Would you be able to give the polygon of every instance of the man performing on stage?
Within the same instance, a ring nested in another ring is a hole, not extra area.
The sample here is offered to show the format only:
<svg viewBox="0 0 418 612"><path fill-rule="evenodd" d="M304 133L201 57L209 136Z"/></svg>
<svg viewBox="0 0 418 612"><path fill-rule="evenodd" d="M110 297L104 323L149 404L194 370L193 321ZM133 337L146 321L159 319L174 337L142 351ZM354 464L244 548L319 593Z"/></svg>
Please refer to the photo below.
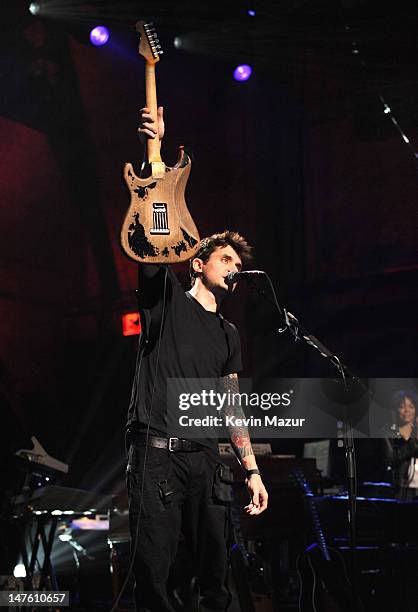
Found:
<svg viewBox="0 0 418 612"><path fill-rule="evenodd" d="M190 262L192 285L190 291L184 292L171 268L153 265L139 265L139 297L142 331L134 384L128 416L128 485L132 550L135 555L136 607L138 611L164 612L174 610L167 588L167 580L176 555L180 534L184 536L192 566L199 585L201 610L227 610L230 598L226 583L228 548L226 539L228 515L228 475L217 457L217 443L216 439L190 440L167 437L167 378L218 379L222 391L238 391L237 372L242 369L239 336L235 327L220 315L219 310L223 299L234 290L226 281L227 273L239 271L250 258L250 248L244 238L235 232L226 231L202 240L196 254ZM246 427L230 427L229 432L232 445L239 461L246 473L246 483L250 500L244 511L251 515L258 515L267 508L267 493L259 473ZM161 107L158 111L158 132L146 108L142 110L139 132L141 138L162 138L165 133ZM243 416L240 406L233 406L234 415Z"/></svg>

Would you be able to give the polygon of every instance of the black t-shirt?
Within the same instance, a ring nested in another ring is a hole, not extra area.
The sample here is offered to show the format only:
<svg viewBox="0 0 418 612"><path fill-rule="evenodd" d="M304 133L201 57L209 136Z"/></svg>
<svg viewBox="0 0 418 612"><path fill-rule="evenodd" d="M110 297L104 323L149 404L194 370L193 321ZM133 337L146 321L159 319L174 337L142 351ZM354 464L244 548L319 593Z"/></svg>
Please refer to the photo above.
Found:
<svg viewBox="0 0 418 612"><path fill-rule="evenodd" d="M155 435L167 436L167 398L166 391L168 378L217 379L242 369L240 341L237 329L218 313L209 312L187 292L185 292L171 268L161 267L150 280L141 274L139 290L139 301L142 331L140 346L142 357L138 362L131 402L128 413L128 426L144 431L147 427L151 405L150 432ZM164 319L160 342L161 319L164 311ZM158 354L158 369L155 382L157 356ZM215 440L206 444L213 447Z"/></svg>

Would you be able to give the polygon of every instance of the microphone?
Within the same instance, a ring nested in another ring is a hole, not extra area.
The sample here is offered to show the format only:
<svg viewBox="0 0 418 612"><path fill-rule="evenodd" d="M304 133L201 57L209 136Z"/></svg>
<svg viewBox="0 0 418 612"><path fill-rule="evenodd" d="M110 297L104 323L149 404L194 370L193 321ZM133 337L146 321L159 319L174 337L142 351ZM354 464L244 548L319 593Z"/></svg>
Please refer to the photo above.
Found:
<svg viewBox="0 0 418 612"><path fill-rule="evenodd" d="M226 285L227 284L233 284L239 281L248 276L254 275L265 274L265 272L260 270L247 270L249 271L235 272L229 272L225 278Z"/></svg>

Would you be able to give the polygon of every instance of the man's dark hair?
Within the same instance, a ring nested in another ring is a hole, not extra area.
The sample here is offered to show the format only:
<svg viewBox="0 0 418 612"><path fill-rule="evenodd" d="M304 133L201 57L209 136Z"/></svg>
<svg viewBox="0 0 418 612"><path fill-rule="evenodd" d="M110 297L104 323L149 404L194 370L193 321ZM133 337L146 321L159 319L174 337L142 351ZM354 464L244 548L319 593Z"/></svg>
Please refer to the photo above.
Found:
<svg viewBox="0 0 418 612"><path fill-rule="evenodd" d="M192 286L198 274L193 269L193 260L197 258L202 260L205 264L207 262L211 254L219 247L231 246L235 251L242 261L244 265L249 263L252 259L252 248L247 242L243 236L236 232L225 230L224 232L212 235L201 240L198 250L190 261L189 272Z"/></svg>

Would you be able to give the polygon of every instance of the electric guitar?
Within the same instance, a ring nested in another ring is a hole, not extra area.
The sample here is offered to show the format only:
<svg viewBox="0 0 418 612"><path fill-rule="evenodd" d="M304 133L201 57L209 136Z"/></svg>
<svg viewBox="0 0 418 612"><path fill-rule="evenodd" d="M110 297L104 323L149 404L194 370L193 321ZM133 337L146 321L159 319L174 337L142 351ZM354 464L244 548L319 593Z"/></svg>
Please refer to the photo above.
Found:
<svg viewBox="0 0 418 612"><path fill-rule="evenodd" d="M293 480L302 490L311 519L315 536L315 541L309 545L303 553L298 556L296 564L300 583L299 612L363 612L363 607L360 601L353 602L353 595L351 585L348 579L347 570L341 553L337 550L329 547L322 527L313 494L303 472L294 470L291 475Z"/></svg>
<svg viewBox="0 0 418 612"><path fill-rule="evenodd" d="M191 159L180 146L178 160L174 168L167 167L161 159L160 151L161 141L157 138L147 140L147 178L141 178L136 175L131 162L124 165L124 178L131 195L131 202L122 227L120 237L121 245L126 255L137 262L157 264L170 264L177 263L190 259L197 250L200 238L196 227L185 203L184 193L191 167ZM146 105L157 126L157 103L155 65L159 61L162 50L153 25L139 21L135 26L140 35L139 53L146 61L145 70Z"/></svg>

